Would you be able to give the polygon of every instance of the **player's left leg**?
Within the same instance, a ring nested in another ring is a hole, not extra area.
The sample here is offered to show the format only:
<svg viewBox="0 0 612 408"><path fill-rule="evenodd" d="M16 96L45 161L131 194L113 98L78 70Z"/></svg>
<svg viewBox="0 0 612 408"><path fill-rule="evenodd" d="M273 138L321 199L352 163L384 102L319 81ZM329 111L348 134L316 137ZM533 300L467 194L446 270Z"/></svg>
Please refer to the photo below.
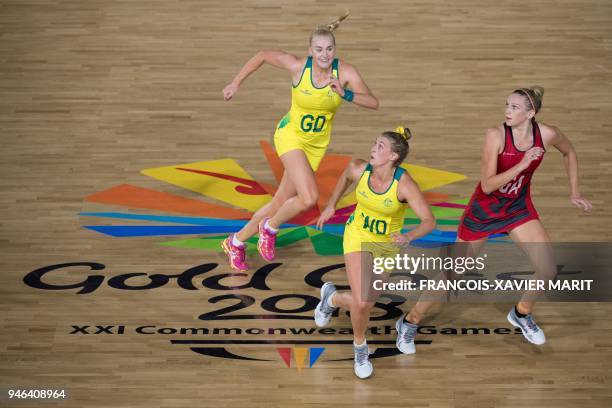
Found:
<svg viewBox="0 0 612 408"><path fill-rule="evenodd" d="M424 291L410 311L398 319L395 326L397 331L396 344L397 348L404 354L414 354L416 350L414 341L420 322L424 317L426 313L434 304L443 302L448 292L441 290L437 291ZM464 241L458 238L455 244L451 249L451 257L473 257L477 256L488 239L486 238L474 241ZM437 281L441 281L447 278L446 272L441 272L432 279Z"/></svg>
<svg viewBox="0 0 612 408"><path fill-rule="evenodd" d="M222 243L223 250L228 255L229 263L232 269L242 272L249 270L249 266L246 260L246 246L245 241L256 233L257 233L259 224L264 218L272 216L288 199L296 195L297 192L285 171L281 180L280 184L271 201L258 210L241 230L234 234L230 234Z"/></svg>
<svg viewBox="0 0 612 408"><path fill-rule="evenodd" d="M552 247L550 240L541 222L538 219L530 221L515 228L509 232L510 237L519 246L529 259L535 272L532 278L546 282L556 277L557 270ZM528 291L523 296L520 302L511 309L507 317L509 322L515 326L521 328L523 334L528 341L534 344L540 345L545 343L546 339L543 331L535 322L533 318L532 313L535 304L535 300L540 293L537 291Z"/></svg>

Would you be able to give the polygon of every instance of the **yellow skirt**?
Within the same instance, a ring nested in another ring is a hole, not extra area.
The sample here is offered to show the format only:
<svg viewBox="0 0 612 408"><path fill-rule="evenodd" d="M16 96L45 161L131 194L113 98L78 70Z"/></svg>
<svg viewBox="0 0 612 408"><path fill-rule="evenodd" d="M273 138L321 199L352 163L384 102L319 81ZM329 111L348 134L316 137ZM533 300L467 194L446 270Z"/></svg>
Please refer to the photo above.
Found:
<svg viewBox="0 0 612 408"><path fill-rule="evenodd" d="M274 143L276 151L279 157L288 152L294 150L300 150L304 152L309 163L314 172L317 170L326 152L329 141L322 143L319 141L316 145L306 140L294 131L289 125L285 127L277 127L274 136Z"/></svg>
<svg viewBox="0 0 612 408"><path fill-rule="evenodd" d="M353 252L371 252L374 257L392 257L400 252L400 248L393 243L390 237L383 239L379 236L375 236L368 234L353 226L354 224L350 224L345 227L343 239L343 253L345 254Z"/></svg>

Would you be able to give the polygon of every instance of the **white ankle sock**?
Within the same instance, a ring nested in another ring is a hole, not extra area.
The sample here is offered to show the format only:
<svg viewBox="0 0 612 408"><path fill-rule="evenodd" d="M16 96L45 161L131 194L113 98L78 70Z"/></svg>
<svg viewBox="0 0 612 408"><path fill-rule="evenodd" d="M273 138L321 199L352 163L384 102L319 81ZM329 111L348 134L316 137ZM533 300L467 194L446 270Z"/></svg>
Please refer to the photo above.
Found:
<svg viewBox="0 0 612 408"><path fill-rule="evenodd" d="M269 220L268 218L264 224L264 228L268 230L270 232L274 234L278 232L278 230L274 228L272 228L269 224Z"/></svg>
<svg viewBox="0 0 612 408"><path fill-rule="evenodd" d="M235 234L232 237L232 245L235 246L240 247L244 246L244 242L243 242L238 239L237 238Z"/></svg>
<svg viewBox="0 0 612 408"><path fill-rule="evenodd" d="M365 339L362 344L359 345L354 342L354 347L359 348L366 346L367 342Z"/></svg>
<svg viewBox="0 0 612 408"><path fill-rule="evenodd" d="M334 308L336 307L333 303L333 299L336 293L335 292L330 296L328 297L327 301L327 305Z"/></svg>

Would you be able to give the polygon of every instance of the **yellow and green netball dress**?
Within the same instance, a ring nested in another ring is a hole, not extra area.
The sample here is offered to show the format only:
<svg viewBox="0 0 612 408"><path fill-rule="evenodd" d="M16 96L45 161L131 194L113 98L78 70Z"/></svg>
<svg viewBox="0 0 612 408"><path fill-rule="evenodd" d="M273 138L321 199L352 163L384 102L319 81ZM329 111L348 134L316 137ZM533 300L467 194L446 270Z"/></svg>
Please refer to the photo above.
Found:
<svg viewBox="0 0 612 408"><path fill-rule="evenodd" d="M290 111L279 121L274 137L274 142L276 150L279 156L289 151L298 149L304 151L313 170L317 169L324 155L329 144L332 127L332 121L336 111L343 99L327 85L321 88L315 87L312 82L312 57L308 56L299 83L292 88L292 102ZM338 79L338 60L334 59L332 66L332 74Z"/></svg>
<svg viewBox="0 0 612 408"><path fill-rule="evenodd" d="M402 167L396 167L392 183L384 193L375 193L369 186L369 181L372 171L372 165L368 164L361 176L356 189L357 204L355 210L346 223L343 242L344 253L356 252L365 250L373 252L375 256L383 256L393 252L397 253L399 249L388 244L392 241L391 235L402 231L405 209L407 204L399 201L397 197L397 192L400 180L405 171ZM367 249L362 248L362 243L374 243L367 245Z"/></svg>

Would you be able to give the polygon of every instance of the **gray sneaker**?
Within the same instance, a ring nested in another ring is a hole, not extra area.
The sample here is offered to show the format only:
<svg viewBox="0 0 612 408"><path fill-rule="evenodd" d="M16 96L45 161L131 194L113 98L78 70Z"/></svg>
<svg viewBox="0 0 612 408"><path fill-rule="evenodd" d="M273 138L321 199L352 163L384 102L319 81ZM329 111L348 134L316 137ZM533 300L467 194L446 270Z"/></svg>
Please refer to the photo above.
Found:
<svg viewBox="0 0 612 408"><path fill-rule="evenodd" d="M511 310L507 316L508 321L514 326L520 328L524 337L530 342L537 345L541 345L545 343L546 339L544 333L535 322L531 314L527 315L522 318L517 316L514 305Z"/></svg>
<svg viewBox="0 0 612 408"><path fill-rule="evenodd" d="M395 326L397 331L396 346L403 354L414 354L416 351L414 342L414 338L417 333L418 325L410 323L404 322L404 316L401 316L397 321Z"/></svg>
<svg viewBox="0 0 612 408"><path fill-rule="evenodd" d="M321 288L321 301L317 304L314 315L315 323L317 327L326 327L331 319L333 313L338 307L330 307L328 304L328 300L331 295L336 292L336 288L332 282L326 282Z"/></svg>
<svg viewBox="0 0 612 408"><path fill-rule="evenodd" d="M354 371L356 376L361 379L365 379L371 376L373 372L373 367L369 359L369 349L366 342L365 344L357 348L354 344L354 351L355 355L354 360Z"/></svg>

